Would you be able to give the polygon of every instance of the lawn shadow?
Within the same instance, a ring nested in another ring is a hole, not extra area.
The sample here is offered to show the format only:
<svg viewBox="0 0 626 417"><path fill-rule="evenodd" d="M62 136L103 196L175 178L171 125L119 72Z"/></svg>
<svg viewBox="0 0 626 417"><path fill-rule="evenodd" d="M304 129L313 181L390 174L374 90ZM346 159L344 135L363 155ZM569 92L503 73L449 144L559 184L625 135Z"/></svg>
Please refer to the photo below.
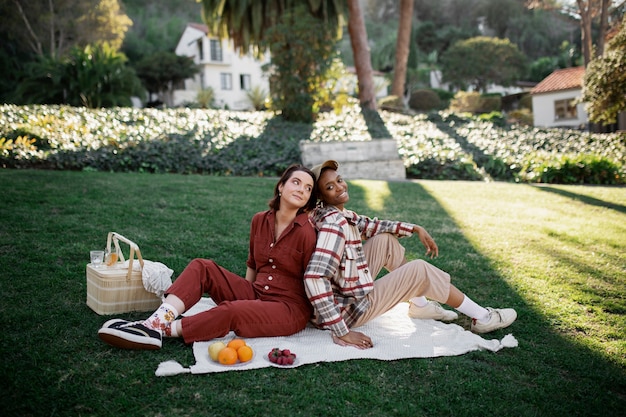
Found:
<svg viewBox="0 0 626 417"><path fill-rule="evenodd" d="M609 202L604 201L596 198L580 194L575 193L561 189L543 185L531 185L535 188L541 191L554 193L577 201L590 205L607 208L617 211L621 213L626 213L626 206Z"/></svg>
<svg viewBox="0 0 626 417"><path fill-rule="evenodd" d="M439 245L440 257L432 260L424 257L424 248L416 236L401 240L408 260L421 258L450 274L454 285L482 306L516 308L519 318L511 327L482 336L489 339L511 333L518 339L519 347L499 353L497 359L486 358L481 355L465 355L454 361L459 366L471 366L476 362L489 364L480 371L502 376L490 367L501 368L514 377L509 383L515 385L521 402L534 407L538 414L550 415L550 410L561 415L583 411L585 415L598 414L598 408L615 409L625 404L626 380L620 363L570 336L578 330L562 325L530 303L511 286L494 266L494 260L474 246L465 236L462 228L421 184L406 182L387 182L383 187L384 203L371 205L367 201L375 201L363 182L351 181L349 209L370 217L419 223L428 231ZM619 295L611 292L614 297L606 306L616 314L622 314L623 304ZM551 395L561 395L566 408L550 408ZM461 314L456 323L468 330L470 319ZM577 262L556 251L553 256L563 262ZM522 399L527 395L538 395L532 405ZM532 285L534 277L529 277L527 285ZM602 293L598 292L592 297L602 297ZM584 272L588 266L580 265ZM538 384L537 377L544 381ZM536 393L538 387L542 394ZM604 375L599 377L589 375Z"/></svg>
<svg viewBox="0 0 626 417"><path fill-rule="evenodd" d="M234 175L251 175L280 176L289 165L301 161L300 148L300 141L309 140L313 129L313 124L283 121L278 118L281 116L273 116L266 124L262 132L257 136L241 135L218 151L212 152L211 159L212 163L219 167L219 170Z"/></svg>
<svg viewBox="0 0 626 417"><path fill-rule="evenodd" d="M536 251L547 254L557 262L573 266L585 278L577 281L571 278L561 282L561 286L572 289L571 293L580 292L585 297L576 301L588 306L597 307L608 313L626 315L626 300L624 296L626 289L623 284L620 285L620 276L600 276L594 266L583 257L578 256L570 247L574 246L581 252L588 251L585 244L563 233L550 232L549 236L553 241L535 241ZM619 265L622 261L619 254L612 254L602 253L603 262Z"/></svg>
<svg viewBox="0 0 626 417"><path fill-rule="evenodd" d="M282 121L278 115L266 120L261 132L255 135L244 131L233 137L232 132L221 126L210 133L200 134L197 127L191 128L185 133L169 133L122 145L121 142L115 141L96 149L62 150L50 155L37 166L41 168L73 170L87 168L93 170L122 172L177 173L193 173L240 176L279 176L291 164L301 161L300 148L300 141L309 140L313 129L313 124Z"/></svg>
<svg viewBox="0 0 626 417"><path fill-rule="evenodd" d="M368 132L373 140L378 139L388 139L392 138L392 136L385 124L378 111L365 108L361 108L361 113L365 121L367 128Z"/></svg>

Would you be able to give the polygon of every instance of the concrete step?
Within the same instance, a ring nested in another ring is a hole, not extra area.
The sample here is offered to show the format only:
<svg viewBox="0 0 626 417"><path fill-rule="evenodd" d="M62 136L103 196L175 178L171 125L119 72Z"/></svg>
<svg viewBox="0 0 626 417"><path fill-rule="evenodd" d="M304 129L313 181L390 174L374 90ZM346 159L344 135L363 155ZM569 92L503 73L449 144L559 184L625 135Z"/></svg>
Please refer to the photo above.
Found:
<svg viewBox="0 0 626 417"><path fill-rule="evenodd" d="M345 179L353 179L398 180L407 178L404 165L398 154L396 141L392 139L376 139L369 141L305 142L300 142L301 157L304 165L310 167L321 163L329 159L334 159L340 164L339 171Z"/></svg>

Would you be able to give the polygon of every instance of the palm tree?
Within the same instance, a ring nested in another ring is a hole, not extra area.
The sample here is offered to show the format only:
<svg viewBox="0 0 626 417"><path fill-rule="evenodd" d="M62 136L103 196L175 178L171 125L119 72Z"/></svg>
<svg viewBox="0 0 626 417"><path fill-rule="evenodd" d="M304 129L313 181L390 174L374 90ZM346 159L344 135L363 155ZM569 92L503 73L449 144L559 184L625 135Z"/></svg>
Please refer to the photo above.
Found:
<svg viewBox="0 0 626 417"><path fill-rule="evenodd" d="M344 14L344 0L324 0L312 2L305 0L202 0L203 10L203 17L212 35L223 39L230 38L234 43L234 47L247 54L250 50L260 55L264 52L260 48L264 39L264 35L267 29L275 25L286 11L292 11L297 6L306 5L312 15L324 20L335 32L337 38L341 38Z"/></svg>
<svg viewBox="0 0 626 417"><path fill-rule="evenodd" d="M358 82L358 89L359 101L362 108L376 110L376 104L375 87L373 79L373 73L370 53L363 14L359 4L359 0L348 0L348 5L349 17L348 26Z"/></svg>
<svg viewBox="0 0 626 417"><path fill-rule="evenodd" d="M413 17L413 12L414 0L401 0L400 5L400 15L396 51L396 55L394 73L394 78L392 86L392 95L400 97L404 96L410 41L411 43L411 29Z"/></svg>
<svg viewBox="0 0 626 417"><path fill-rule="evenodd" d="M264 52L261 48L266 30L276 24L284 13L304 4L314 16L324 20L335 33L338 40L341 36L344 19L346 0L320 0L316 1L302 0L202 0L203 8L203 16L212 35L233 40L235 48L245 53L251 50L259 56ZM375 109L375 91L369 49L363 16L359 4L359 0L347 0L349 18L348 23L359 87L359 97L362 107Z"/></svg>

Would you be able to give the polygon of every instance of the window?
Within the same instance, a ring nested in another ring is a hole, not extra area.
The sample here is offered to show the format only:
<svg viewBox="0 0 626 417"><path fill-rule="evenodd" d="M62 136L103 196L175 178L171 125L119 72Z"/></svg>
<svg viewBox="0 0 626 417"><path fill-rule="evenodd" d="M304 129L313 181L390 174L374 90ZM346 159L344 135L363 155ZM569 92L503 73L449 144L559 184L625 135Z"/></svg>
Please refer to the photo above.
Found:
<svg viewBox="0 0 626 417"><path fill-rule="evenodd" d="M215 39L211 39L210 42L210 57L211 61L219 61L219 62L223 61L223 56L222 52L221 43L220 41Z"/></svg>
<svg viewBox="0 0 626 417"><path fill-rule="evenodd" d="M251 88L251 78L250 74L241 74L240 77L240 86L241 90L249 91Z"/></svg>
<svg viewBox="0 0 626 417"><path fill-rule="evenodd" d="M562 100L558 100L554 102L555 106L555 120L574 119L578 119L577 111L577 107L574 99L566 99Z"/></svg>
<svg viewBox="0 0 626 417"><path fill-rule="evenodd" d="M197 41L198 55L200 61L203 61L204 59L203 48L203 44L202 39L198 39Z"/></svg>
<svg viewBox="0 0 626 417"><path fill-rule="evenodd" d="M232 75L229 73L221 73L220 75L221 85L221 89L224 90L232 90Z"/></svg>

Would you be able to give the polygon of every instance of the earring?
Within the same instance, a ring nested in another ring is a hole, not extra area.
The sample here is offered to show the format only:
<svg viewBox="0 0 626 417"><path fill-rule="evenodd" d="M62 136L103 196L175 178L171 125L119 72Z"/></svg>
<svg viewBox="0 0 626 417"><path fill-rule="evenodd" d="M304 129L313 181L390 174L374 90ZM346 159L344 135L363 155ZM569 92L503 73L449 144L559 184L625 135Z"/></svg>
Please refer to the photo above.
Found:
<svg viewBox="0 0 626 417"><path fill-rule="evenodd" d="M280 198L282 195L282 193L279 192L278 195Z"/></svg>

